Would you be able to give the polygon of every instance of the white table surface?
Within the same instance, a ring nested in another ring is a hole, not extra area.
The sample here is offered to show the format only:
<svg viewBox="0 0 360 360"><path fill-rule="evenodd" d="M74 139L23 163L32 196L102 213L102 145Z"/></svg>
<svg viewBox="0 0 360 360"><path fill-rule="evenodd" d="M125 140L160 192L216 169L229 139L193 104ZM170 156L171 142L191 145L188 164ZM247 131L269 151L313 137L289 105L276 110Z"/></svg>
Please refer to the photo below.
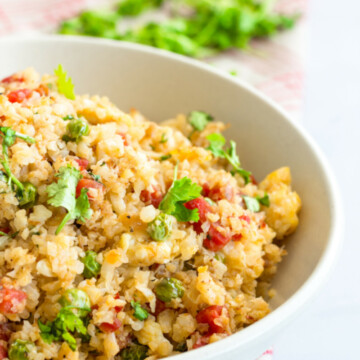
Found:
<svg viewBox="0 0 360 360"><path fill-rule="evenodd" d="M356 184L360 177L359 159L360 155L360 27L359 15L360 5L359 0L310 0L309 54L308 58L305 109L303 124L318 142L330 161L342 192L346 219L346 233L344 237L344 246L337 265L331 277L315 299L274 345L275 353L274 360L345 360L360 359L359 339L360 311L360 240L357 229L360 224L360 218L358 208L360 201L360 190Z"/></svg>

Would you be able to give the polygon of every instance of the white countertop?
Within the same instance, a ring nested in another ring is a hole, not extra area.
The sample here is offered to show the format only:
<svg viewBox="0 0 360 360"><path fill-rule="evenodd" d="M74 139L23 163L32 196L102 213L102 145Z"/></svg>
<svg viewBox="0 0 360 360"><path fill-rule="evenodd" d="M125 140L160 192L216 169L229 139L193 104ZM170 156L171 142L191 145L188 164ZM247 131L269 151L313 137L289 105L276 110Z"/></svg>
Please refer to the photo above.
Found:
<svg viewBox="0 0 360 360"><path fill-rule="evenodd" d="M358 37L360 33L360 23L359 18L360 4L359 0L311 0L310 5L309 52L308 56L305 110L303 124L320 145L330 161L342 192L346 219L346 233L344 237L344 246L337 265L327 284L316 298L274 345L274 360L345 360L360 359L359 338L360 310L360 241L356 228L360 223L359 213L357 207L360 201L360 191L355 184L360 177L359 159L360 155L360 43Z"/></svg>

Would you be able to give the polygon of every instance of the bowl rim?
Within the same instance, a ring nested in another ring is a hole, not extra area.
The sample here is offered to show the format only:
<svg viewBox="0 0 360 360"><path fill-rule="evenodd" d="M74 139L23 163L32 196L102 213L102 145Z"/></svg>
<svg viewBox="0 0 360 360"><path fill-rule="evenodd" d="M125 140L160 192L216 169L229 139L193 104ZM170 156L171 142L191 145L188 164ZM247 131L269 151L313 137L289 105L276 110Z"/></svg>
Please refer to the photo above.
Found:
<svg viewBox="0 0 360 360"><path fill-rule="evenodd" d="M109 47L135 51L146 55L149 54L183 64L215 75L221 81L226 81L247 92L260 101L265 103L273 109L281 119L289 124L309 147L313 154L317 159L324 175L329 194L333 221L330 228L327 245L313 272L299 289L281 305L262 319L248 327L221 340L203 347L196 349L196 354L192 351L167 357L171 359L175 356L180 360L192 360L194 355L203 358L208 358L245 346L255 345L255 341L261 336L266 337L270 332L291 320L314 296L328 277L335 264L341 248L344 225L344 212L340 192L336 181L327 159L318 145L299 122L294 120L290 115L277 104L250 84L219 69L198 60L193 59L164 50L122 41L90 37L74 36L37 34L21 35L16 34L0 38L0 49L3 44L16 43L20 44L30 42L46 45L50 42L54 43L79 45L84 44L99 47ZM266 349L258 349L261 351Z"/></svg>

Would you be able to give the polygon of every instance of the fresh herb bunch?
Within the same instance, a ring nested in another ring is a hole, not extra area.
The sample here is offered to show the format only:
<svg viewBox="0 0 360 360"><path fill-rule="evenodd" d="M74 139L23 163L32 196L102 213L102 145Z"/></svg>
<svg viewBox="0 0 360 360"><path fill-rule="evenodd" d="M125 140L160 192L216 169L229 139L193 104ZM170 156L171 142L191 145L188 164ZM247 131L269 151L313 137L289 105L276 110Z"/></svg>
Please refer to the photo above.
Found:
<svg viewBox="0 0 360 360"><path fill-rule="evenodd" d="M89 10L82 13L77 17L67 20L61 24L59 32L63 34L82 35L94 36L134 42L152 46L189 56L199 58L232 48L247 48L250 41L255 38L269 37L284 29L288 29L294 26L298 15L288 16L276 13L272 9L272 0L172 0L122 0L116 9L107 11ZM149 9L161 6L165 3L171 7L172 18L164 22L149 22L139 27L132 29L128 29L122 32L118 30L117 25L121 17L137 15Z"/></svg>

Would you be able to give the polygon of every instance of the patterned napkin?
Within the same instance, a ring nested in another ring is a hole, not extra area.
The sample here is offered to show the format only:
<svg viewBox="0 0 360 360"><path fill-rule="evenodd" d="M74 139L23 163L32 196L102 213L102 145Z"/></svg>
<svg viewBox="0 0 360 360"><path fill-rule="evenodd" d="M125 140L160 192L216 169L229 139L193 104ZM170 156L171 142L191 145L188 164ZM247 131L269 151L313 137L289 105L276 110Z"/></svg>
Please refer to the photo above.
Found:
<svg viewBox="0 0 360 360"><path fill-rule="evenodd" d="M301 17L294 29L280 34L269 40L253 41L251 51L245 51L231 50L205 61L228 72L233 71L242 79L250 83L279 104L295 118L299 118L301 113L305 55L305 40L307 0L277 0L277 10L288 13L302 13ZM0 37L12 34L29 34L53 31L61 21L75 15L83 9L97 6L105 6L115 1L108 0L0 0ZM273 350L269 349L257 360L273 360Z"/></svg>

